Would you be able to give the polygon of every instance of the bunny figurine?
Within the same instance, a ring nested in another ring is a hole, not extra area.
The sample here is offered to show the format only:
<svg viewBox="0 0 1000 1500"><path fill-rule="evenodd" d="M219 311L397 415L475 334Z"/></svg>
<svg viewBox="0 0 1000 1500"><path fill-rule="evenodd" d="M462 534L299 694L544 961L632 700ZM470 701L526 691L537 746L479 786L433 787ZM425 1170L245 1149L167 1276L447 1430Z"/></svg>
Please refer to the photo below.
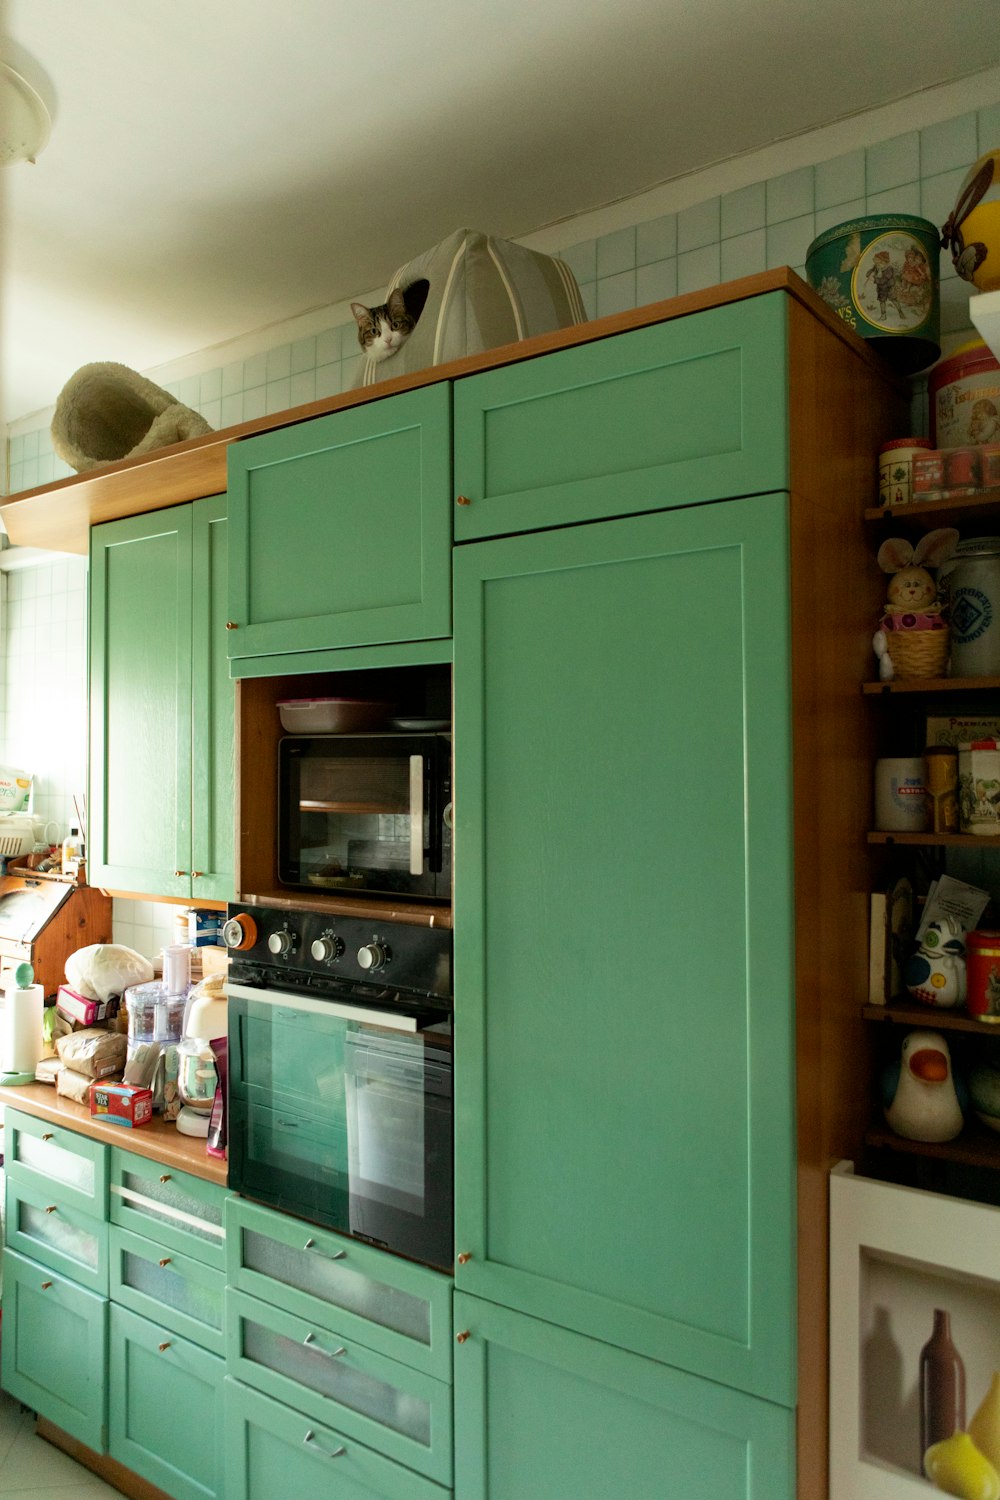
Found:
<svg viewBox="0 0 1000 1500"><path fill-rule="evenodd" d="M892 680L899 668L901 676L936 676L943 672L948 656L948 623L938 592L938 587L928 568L940 566L952 556L959 539L956 528L938 528L923 536L915 548L904 538L890 538L883 543L877 554L879 566L892 576L880 626L873 639L873 648L879 660L879 676L882 681Z"/></svg>

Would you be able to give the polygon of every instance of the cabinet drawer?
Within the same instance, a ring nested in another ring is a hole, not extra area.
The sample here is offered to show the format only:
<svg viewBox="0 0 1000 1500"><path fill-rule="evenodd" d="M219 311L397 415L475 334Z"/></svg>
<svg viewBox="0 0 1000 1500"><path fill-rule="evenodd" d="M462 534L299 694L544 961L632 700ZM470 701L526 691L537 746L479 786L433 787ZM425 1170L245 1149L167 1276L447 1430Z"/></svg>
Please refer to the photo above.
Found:
<svg viewBox="0 0 1000 1500"><path fill-rule="evenodd" d="M227 1189L167 1166L113 1147L111 1153L109 1194L111 1222L155 1242L183 1252L219 1270L224 1269L224 1243L223 1210Z"/></svg>
<svg viewBox="0 0 1000 1500"><path fill-rule="evenodd" d="M336 1496L336 1500L443 1500L452 1492L362 1446L340 1431L316 1424L227 1376L225 1383L225 1431L227 1500L275 1500L276 1496Z"/></svg>
<svg viewBox="0 0 1000 1500"><path fill-rule="evenodd" d="M146 1317L158 1320L175 1332L220 1356L223 1351L223 1312L225 1281L224 1274L187 1255L134 1234L117 1226L112 1226L110 1232L110 1294L113 1300Z"/></svg>
<svg viewBox="0 0 1000 1500"><path fill-rule="evenodd" d="M0 1373L3 1389L97 1452L105 1452L106 1299L8 1249L3 1256L3 1336L0 1342Z"/></svg>
<svg viewBox="0 0 1000 1500"><path fill-rule="evenodd" d="M61 1203L88 1212L102 1220L106 1215L107 1193L107 1147L91 1138L8 1108L5 1113L4 1146L4 1164L7 1175L13 1181L38 1188L45 1192L56 1191Z"/></svg>
<svg viewBox="0 0 1000 1500"><path fill-rule="evenodd" d="M455 541L668 508L787 487L786 296L776 292L459 380L454 389L455 492L472 503L455 508Z"/></svg>
<svg viewBox="0 0 1000 1500"><path fill-rule="evenodd" d="M222 1388L225 1368L221 1359L168 1330L113 1303L110 1308L109 1353L109 1415L108 1450L111 1456L165 1491L174 1500L214 1500L225 1495L222 1450Z"/></svg>
<svg viewBox="0 0 1000 1500"><path fill-rule="evenodd" d="M108 1295L108 1225L86 1212L60 1201L60 1195L49 1187L34 1188L11 1180L6 1184L5 1227L6 1242L13 1249L32 1258L101 1295Z"/></svg>
<svg viewBox="0 0 1000 1500"><path fill-rule="evenodd" d="M228 452L229 556L229 655L241 657L448 637L451 632L450 563L452 502L449 386L441 384L370 403L231 444Z"/></svg>
<svg viewBox="0 0 1000 1500"><path fill-rule="evenodd" d="M330 1425L392 1459L446 1484L451 1479L451 1386L375 1352L337 1332L331 1332L230 1288L226 1293L226 1369L240 1379L314 1419Z"/></svg>
<svg viewBox="0 0 1000 1500"><path fill-rule="evenodd" d="M375 1351L447 1382L451 1377L451 1278L231 1195L226 1206L228 1284L331 1331L335 1330Z"/></svg>

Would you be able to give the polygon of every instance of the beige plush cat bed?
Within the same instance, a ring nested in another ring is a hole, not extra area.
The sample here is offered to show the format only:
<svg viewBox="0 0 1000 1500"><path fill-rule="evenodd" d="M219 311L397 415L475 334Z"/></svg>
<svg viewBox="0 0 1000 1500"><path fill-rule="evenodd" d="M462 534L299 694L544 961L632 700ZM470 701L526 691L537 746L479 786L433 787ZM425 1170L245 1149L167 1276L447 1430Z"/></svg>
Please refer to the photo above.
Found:
<svg viewBox="0 0 1000 1500"><path fill-rule="evenodd" d="M58 397L51 426L53 449L63 461L79 473L135 456L212 431L201 415L179 402L166 391L128 367L114 362L98 362L83 366L69 379Z"/></svg>
<svg viewBox="0 0 1000 1500"><path fill-rule="evenodd" d="M400 349L382 362L365 359L354 385L360 387L584 321L586 315L575 276L563 262L512 242L462 228L397 271L387 289L386 296L397 287L405 289L424 277L430 285L417 326Z"/></svg>

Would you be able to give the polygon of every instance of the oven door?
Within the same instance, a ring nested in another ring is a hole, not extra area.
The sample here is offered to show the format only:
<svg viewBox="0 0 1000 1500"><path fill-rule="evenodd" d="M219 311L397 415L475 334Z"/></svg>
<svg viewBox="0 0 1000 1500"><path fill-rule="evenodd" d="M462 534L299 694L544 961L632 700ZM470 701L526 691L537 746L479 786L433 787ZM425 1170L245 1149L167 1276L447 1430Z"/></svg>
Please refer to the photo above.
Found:
<svg viewBox="0 0 1000 1500"><path fill-rule="evenodd" d="M364 1005L229 984L229 1184L240 1194L443 1270L452 1268L453 1139L450 1035L420 1029L420 1017L366 1009Z"/></svg>

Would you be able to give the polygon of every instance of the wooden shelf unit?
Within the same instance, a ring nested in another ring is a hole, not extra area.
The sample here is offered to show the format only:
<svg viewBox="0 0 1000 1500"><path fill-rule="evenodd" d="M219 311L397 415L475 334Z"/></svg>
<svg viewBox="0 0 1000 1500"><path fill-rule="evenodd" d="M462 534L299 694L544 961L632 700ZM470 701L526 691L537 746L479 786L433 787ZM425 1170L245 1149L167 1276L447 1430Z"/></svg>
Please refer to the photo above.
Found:
<svg viewBox="0 0 1000 1500"><path fill-rule="evenodd" d="M978 1020L961 1007L950 1009L938 1009L914 1003L908 999L900 998L883 1005L866 1004L861 1010L866 1020L917 1027L927 1027L940 1031L955 1030L1000 1040L1000 1024Z"/></svg>
<svg viewBox="0 0 1000 1500"><path fill-rule="evenodd" d="M862 683L862 692L866 695L919 694L947 692L983 692L1000 690L1000 677L989 676L976 678L908 678Z"/></svg>
<svg viewBox="0 0 1000 1500"><path fill-rule="evenodd" d="M900 1137L884 1125L875 1124L866 1133L866 1145L872 1149L890 1151L905 1155L917 1155L964 1166L1000 1170L1000 1135L976 1124L967 1125L958 1137L949 1142L922 1142Z"/></svg>
<svg viewBox="0 0 1000 1500"><path fill-rule="evenodd" d="M964 520L972 519L979 523L1000 526L1000 490L980 490L971 495L932 501L916 501L904 505L867 508L863 514L868 521L891 521L895 524L904 523L924 532L949 524L958 525Z"/></svg>
<svg viewBox="0 0 1000 1500"><path fill-rule="evenodd" d="M867 842L872 845L903 845L937 847L999 848L1000 844L1000 835L982 835L953 833L909 832L872 830L867 833Z"/></svg>

